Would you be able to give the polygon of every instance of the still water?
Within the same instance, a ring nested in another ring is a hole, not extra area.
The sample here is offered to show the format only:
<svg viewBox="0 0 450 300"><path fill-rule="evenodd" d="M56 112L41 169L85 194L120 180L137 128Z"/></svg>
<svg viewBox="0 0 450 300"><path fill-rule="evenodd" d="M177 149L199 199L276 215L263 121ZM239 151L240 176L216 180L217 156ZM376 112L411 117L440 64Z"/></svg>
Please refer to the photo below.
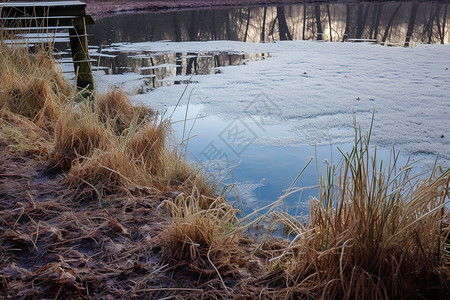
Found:
<svg viewBox="0 0 450 300"><path fill-rule="evenodd" d="M437 43L446 44L450 43L449 4L438 2L385 2L381 3L355 3L341 4L337 3L308 5L270 6L259 7L193 10L174 12L127 14L121 14L96 20L96 24L89 27L91 51L91 56L96 60L94 70L102 70L107 74L121 74L125 72L134 72L148 77L147 84L138 91L145 92L150 89L172 84L178 84L176 80L164 80L165 78L189 74L212 74L217 67L242 64L246 62L266 58L269 53L181 53L177 52L167 53L157 53L150 51L127 53L111 50L111 44L128 42L132 43L154 41L196 41L229 40L248 42L270 42L282 40L316 40L376 43L391 46L413 46L419 43Z"/></svg>
<svg viewBox="0 0 450 300"><path fill-rule="evenodd" d="M196 75L216 74L223 67L242 65L252 61L271 59L271 53L250 53L242 51L205 51L193 52L171 51L133 50L125 51L115 46L141 42L234 40L255 43L285 40L318 40L336 42L355 42L376 43L388 46L413 46L420 43L450 44L448 17L449 4L437 2L389 2L383 3L294 5L198 10L158 13L121 14L97 20L95 25L89 28L91 51L91 56L96 59L95 69L102 74L114 75L119 78L140 78L140 85L134 89L134 94L144 94L173 85L196 86ZM279 137L295 134L279 124L269 124L262 129L249 117L239 118L240 126L248 129L255 136L255 142L248 143L244 149L237 149L225 141L235 121L212 114L203 114L201 105L178 106L173 115L176 137L180 140L197 135L188 142L186 154L189 158L202 164L210 176L219 178L238 165L225 179L224 184L236 183L246 213L272 202L282 195L310 159L317 151L317 165L320 173L323 166L332 162L336 163L339 157L337 147L343 151L351 151L351 144L323 146L304 145L276 146L258 143L256 137L266 136ZM317 194L316 188L288 197L282 206L292 214L307 213L307 198ZM318 184L315 160L304 172L296 186L312 186ZM377 155L389 160L389 150L381 148ZM407 160L403 155L400 159L400 165ZM174 107L167 107L170 114Z"/></svg>
<svg viewBox="0 0 450 300"><path fill-rule="evenodd" d="M90 44L103 45L118 42L134 42L167 40L178 41L232 40L250 42L267 42L279 40L316 40L343 41L364 41L400 45L412 43L439 43L446 44L450 42L448 18L450 14L449 9L450 4L439 2L383 2L381 3L352 3L344 4L338 3L256 7L181 11L180 12L127 14L100 19L90 30L94 35L90 38Z"/></svg>

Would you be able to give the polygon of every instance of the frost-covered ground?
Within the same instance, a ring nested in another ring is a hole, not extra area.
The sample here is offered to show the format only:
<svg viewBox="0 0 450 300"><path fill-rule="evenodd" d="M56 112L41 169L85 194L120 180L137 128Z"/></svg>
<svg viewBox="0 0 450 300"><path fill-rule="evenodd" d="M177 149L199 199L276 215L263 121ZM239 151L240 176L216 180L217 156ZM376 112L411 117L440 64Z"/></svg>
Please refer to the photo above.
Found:
<svg viewBox="0 0 450 300"><path fill-rule="evenodd" d="M412 48L392 47L360 43L339 43L300 41L293 41L259 44L225 41L204 42L156 42L125 44L117 44L111 49L127 52L148 50L186 52L233 51L251 53L269 52L273 57L239 66L223 67L219 75L196 75L192 80L198 82L188 87L188 93L192 90L190 104L200 104L205 115L218 115L225 120L251 115L255 122L283 127L292 134L278 134L276 130L260 135L251 142L266 145L297 146L301 145L342 144L354 140L353 121L354 115L364 131L369 129L372 113L375 108L374 127L372 137L377 144L386 147L393 145L404 154L412 153L424 158L429 164L433 163L436 153L440 153L440 163L446 168L450 167L450 45L418 45ZM148 93L134 96L134 101L148 104L158 109L175 106L186 85L173 85L160 88ZM139 80L139 76L129 74L100 79L97 84L101 89L110 84L125 87L131 95Z"/></svg>

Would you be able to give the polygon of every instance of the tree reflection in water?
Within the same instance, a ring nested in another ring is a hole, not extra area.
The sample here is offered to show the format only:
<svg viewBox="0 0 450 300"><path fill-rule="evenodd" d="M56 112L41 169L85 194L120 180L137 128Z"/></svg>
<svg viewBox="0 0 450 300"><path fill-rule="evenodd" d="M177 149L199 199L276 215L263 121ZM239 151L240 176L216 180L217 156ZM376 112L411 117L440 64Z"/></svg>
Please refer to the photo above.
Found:
<svg viewBox="0 0 450 300"><path fill-rule="evenodd" d="M140 92L162 86L180 83L186 83L186 79L175 79L176 76L196 74L211 74L217 71L216 67L242 64L249 60L256 60L267 57L268 53L175 53L136 52L130 53L114 52L109 45L116 42L137 42L170 40L176 42L189 41L228 40L248 42L269 42L281 40L320 40L338 42L348 41L355 42L368 42L399 46L409 46L419 43L450 43L450 27L447 20L450 4L438 2L383 2L379 3L337 3L229 8L225 9L212 9L151 13L122 14L97 20L96 24L90 27L90 44L98 46L109 54L105 56L96 51L91 51L92 56L100 59L95 68L103 70L108 74L121 74L128 72L139 74L145 83Z"/></svg>
<svg viewBox="0 0 450 300"><path fill-rule="evenodd" d="M438 2L384 2L380 3L315 4L218 9L194 10L173 12L118 15L97 20L97 24L91 27L89 32L93 33L89 43L96 45L104 45L119 41L133 42L167 40L176 41L233 40L251 42L264 42L278 40L324 40L328 41L367 40L379 43L406 45L414 43L450 43L448 17L450 4Z"/></svg>

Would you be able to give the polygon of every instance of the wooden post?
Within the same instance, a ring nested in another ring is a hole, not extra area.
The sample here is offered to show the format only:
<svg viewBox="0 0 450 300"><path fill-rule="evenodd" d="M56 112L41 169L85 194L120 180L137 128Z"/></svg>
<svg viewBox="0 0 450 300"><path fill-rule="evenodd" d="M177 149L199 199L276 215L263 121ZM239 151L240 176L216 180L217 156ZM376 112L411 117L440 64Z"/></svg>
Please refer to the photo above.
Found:
<svg viewBox="0 0 450 300"><path fill-rule="evenodd" d="M88 45L86 29L86 22L84 16L73 20L73 24L74 28L69 30L72 55L76 77L77 86L82 89L86 88L89 90L94 90L94 84L89 55L88 49Z"/></svg>

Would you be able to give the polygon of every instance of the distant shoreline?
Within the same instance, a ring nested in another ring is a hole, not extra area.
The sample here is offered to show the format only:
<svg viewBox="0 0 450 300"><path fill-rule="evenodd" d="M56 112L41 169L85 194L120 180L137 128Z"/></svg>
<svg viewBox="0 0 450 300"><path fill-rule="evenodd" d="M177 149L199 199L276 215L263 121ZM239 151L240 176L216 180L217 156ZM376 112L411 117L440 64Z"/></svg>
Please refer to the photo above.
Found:
<svg viewBox="0 0 450 300"><path fill-rule="evenodd" d="M120 13L143 11L167 11L197 9L228 7L245 6L272 5L293 4L301 4L319 2L317 3L334 2L361 2L359 1L350 0L344 1L328 1L306 0L224 0L171 0L173 1L167 0L137 0L124 2L115 0L86 0L87 6L87 12L93 16L99 18Z"/></svg>
<svg viewBox="0 0 450 300"><path fill-rule="evenodd" d="M96 18L100 18L115 14L145 11L149 12L162 11L172 11L198 9L219 8L231 7L248 6L277 5L310 4L315 3L319 4L330 3L355 3L366 2L370 3L377 2L389 2L393 0L368 0L364 1L356 0L133 0L129 1L107 0L83 0L87 5L87 12ZM450 0L436 0L436 2L448 3ZM410 2L414 0L398 0L395 2Z"/></svg>

